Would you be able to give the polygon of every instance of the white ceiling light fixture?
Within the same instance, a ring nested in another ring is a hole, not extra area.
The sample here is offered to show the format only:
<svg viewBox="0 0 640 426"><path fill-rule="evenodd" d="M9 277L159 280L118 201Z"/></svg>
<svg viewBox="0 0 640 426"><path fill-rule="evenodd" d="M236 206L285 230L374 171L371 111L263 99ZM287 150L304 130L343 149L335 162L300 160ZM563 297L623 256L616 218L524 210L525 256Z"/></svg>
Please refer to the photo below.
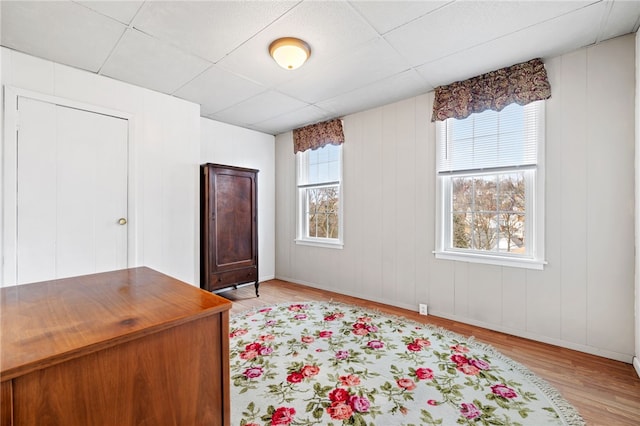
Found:
<svg viewBox="0 0 640 426"><path fill-rule="evenodd" d="M293 70L303 65L310 55L311 51L309 45L302 40L291 37L287 37L274 40L269 47L269 52L278 65L289 70Z"/></svg>

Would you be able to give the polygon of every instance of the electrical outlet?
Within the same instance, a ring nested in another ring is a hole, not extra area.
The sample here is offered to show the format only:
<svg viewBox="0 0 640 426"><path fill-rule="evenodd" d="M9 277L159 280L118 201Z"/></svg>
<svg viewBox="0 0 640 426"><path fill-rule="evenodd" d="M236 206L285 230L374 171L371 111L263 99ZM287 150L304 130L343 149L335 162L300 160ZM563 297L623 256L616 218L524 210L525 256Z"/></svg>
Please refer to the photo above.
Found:
<svg viewBox="0 0 640 426"><path fill-rule="evenodd" d="M427 304L419 304L419 314L422 315L428 315L428 308Z"/></svg>

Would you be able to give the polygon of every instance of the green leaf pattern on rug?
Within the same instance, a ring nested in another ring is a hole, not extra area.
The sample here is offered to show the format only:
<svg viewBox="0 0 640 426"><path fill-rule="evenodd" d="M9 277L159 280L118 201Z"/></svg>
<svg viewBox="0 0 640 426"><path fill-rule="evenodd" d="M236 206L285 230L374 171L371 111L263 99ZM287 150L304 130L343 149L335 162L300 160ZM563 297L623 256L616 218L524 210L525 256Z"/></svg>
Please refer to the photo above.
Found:
<svg viewBox="0 0 640 426"><path fill-rule="evenodd" d="M583 425L581 418L555 391L523 367L490 348L448 331L357 307L333 303L310 302L302 304L286 304L260 309L235 316L230 320L230 348L232 425L251 426L323 425L543 425Z"/></svg>

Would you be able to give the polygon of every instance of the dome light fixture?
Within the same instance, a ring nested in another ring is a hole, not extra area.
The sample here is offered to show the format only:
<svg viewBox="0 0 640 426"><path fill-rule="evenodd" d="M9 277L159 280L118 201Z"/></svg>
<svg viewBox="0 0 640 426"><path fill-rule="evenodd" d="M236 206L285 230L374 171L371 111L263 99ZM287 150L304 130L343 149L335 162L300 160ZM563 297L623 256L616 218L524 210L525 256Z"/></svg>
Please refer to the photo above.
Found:
<svg viewBox="0 0 640 426"><path fill-rule="evenodd" d="M305 42L297 38L290 37L286 37L275 40L269 45L269 52L277 64L286 69L293 70L303 65L310 55L311 51L309 45Z"/></svg>

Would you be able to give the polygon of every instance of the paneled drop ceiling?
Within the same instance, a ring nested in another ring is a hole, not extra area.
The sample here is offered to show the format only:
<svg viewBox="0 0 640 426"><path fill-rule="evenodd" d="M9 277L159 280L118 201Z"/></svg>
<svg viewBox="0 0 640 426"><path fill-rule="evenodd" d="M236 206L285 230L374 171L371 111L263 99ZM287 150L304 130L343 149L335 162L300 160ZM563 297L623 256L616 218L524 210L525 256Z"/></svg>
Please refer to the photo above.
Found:
<svg viewBox="0 0 640 426"><path fill-rule="evenodd" d="M200 104L202 116L271 134L278 134L301 126L367 109L427 92L436 87L537 57L546 58L636 31L640 23L640 0L556 1L212 1L2 1L0 42L2 46L185 99ZM293 71L282 70L268 55L268 46L275 39L284 36L298 37L308 42L312 50L311 57L303 67Z"/></svg>

